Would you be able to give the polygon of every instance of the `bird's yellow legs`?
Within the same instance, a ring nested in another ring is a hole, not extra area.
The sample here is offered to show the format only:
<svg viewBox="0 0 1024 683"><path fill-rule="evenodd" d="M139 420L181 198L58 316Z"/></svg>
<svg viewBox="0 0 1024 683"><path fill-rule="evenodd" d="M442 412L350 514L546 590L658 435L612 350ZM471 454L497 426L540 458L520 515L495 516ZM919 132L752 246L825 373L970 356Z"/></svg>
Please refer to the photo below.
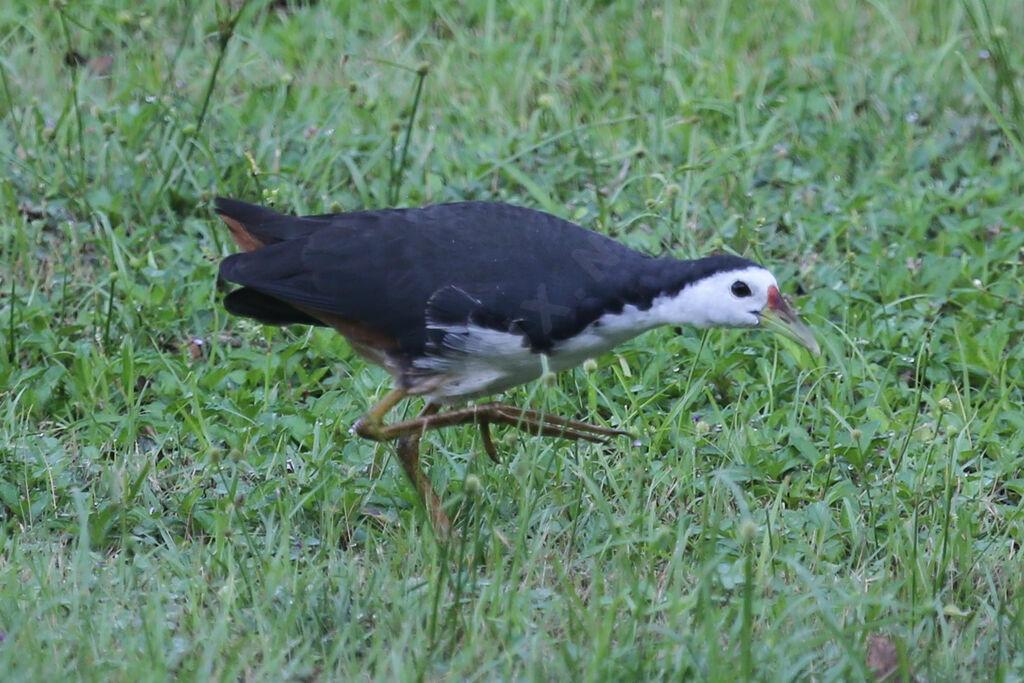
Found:
<svg viewBox="0 0 1024 683"><path fill-rule="evenodd" d="M406 475L417 491L426 509L432 526L441 538L448 538L451 526L450 521L442 506L441 502L425 473L419 464L419 443L423 432L415 432L397 437L396 450L402 467ZM437 412L438 408L435 404L428 403L419 417L427 416Z"/></svg>
<svg viewBox="0 0 1024 683"><path fill-rule="evenodd" d="M403 390L393 389L356 422L354 429L360 436L377 441L397 441L397 453L403 469L417 491L425 507L436 532L445 539L450 531L450 521L428 479L419 465L419 441L424 432L440 428L473 423L479 426L485 451L496 463L499 459L488 429L491 424L507 425L534 435L559 437L601 443L610 437L625 436L627 432L560 417L496 402L464 407L441 412L437 404L429 403L418 417L390 424L383 423L385 415L407 395Z"/></svg>

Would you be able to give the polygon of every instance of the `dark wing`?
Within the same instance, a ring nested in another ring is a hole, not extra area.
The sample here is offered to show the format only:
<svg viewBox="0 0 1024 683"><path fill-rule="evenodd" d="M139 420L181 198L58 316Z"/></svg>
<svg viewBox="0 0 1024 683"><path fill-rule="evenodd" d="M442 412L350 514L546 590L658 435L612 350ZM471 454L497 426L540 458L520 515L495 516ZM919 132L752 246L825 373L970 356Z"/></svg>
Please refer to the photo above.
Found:
<svg viewBox="0 0 1024 683"><path fill-rule="evenodd" d="M241 202L217 202L222 215L241 224L263 247L227 257L221 264L220 276L268 298L303 309L297 313L307 320L289 319L279 304L262 317L253 314L255 294L238 295L249 307L241 314L269 321L308 322L310 312L320 311L356 321L396 341L405 352L419 354L427 343L427 305L436 294L434 310L448 322L465 322L526 335L535 351L547 350L553 342L570 336L609 310L619 310L627 303L647 306L661 284L644 275L655 261L614 241L546 213L500 204L474 202L426 207L293 218ZM459 296L444 295L447 287Z"/></svg>

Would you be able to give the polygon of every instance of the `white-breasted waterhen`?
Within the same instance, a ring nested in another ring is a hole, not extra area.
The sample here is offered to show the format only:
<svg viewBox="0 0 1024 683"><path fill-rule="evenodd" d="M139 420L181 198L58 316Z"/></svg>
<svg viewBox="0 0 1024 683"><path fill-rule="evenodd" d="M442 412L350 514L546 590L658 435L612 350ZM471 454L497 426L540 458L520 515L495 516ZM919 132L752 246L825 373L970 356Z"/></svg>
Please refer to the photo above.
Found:
<svg viewBox="0 0 1024 683"><path fill-rule="evenodd" d="M699 327L772 327L818 353L816 342L780 293L775 277L762 266L737 256L720 255L694 260L650 257L602 235L547 213L500 203L474 202L297 217L236 200L219 198L215 208L243 252L228 256L220 264L220 277L243 287L230 292L223 302L229 312L273 325L304 324L334 327L367 360L387 368L396 385L355 424L354 431L369 440L396 441L399 461L420 495L435 529L445 535L451 524L419 463L419 439L426 430L470 423L478 424L486 453L497 459L488 426L492 424L508 425L533 434L599 442L627 432L494 402L442 410L451 404L500 392L552 372L568 369L656 326L690 324ZM427 404L419 417L389 424L383 421L390 409L407 396L423 396Z"/></svg>

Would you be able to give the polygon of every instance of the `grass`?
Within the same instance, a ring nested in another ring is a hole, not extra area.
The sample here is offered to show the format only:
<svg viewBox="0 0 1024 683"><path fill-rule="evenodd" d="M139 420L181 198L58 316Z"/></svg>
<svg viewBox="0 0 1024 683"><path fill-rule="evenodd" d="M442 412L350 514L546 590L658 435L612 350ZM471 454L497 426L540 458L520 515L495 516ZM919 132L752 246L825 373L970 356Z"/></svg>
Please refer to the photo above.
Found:
<svg viewBox="0 0 1024 683"><path fill-rule="evenodd" d="M1016 680L1024 675L1022 516L1024 433L1021 289L1024 248L1024 60L1016 42L1024 23L1014 0L745 3L423 3L402 7L325 3L36 3L14 0L0 5L0 574L0 667L8 680L624 679L858 679L886 660L894 678ZM473 429L453 429L427 438L429 474L460 521L461 542L438 544L389 450L349 436L349 425L387 389L387 379L326 330L270 329L230 317L220 308L215 262L231 249L209 206L217 193L268 202L289 211L312 212L477 198L506 200L552 211L649 251L691 256L725 249L771 265L823 343L822 360L759 332L654 331L620 348L592 369L512 392L508 400L627 426L638 439L604 447L500 435L505 463L490 464Z"/></svg>

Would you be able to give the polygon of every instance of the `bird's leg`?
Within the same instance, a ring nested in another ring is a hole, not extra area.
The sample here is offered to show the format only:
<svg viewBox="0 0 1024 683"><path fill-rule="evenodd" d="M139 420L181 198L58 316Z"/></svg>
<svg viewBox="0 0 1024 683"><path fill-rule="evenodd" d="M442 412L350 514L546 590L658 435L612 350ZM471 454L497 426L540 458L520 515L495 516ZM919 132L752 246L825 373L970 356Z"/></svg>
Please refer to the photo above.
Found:
<svg viewBox="0 0 1024 683"><path fill-rule="evenodd" d="M610 437L627 436L628 432L552 415L497 402L476 405L440 412L437 404L428 402L419 417L384 425L383 418L397 403L408 395L402 390L395 389L390 391L362 417L355 424L353 430L362 437L378 441L397 441L396 448L401 466L419 494L435 531L443 538L449 538L450 521L428 479L419 464L419 442L425 431L458 425L475 424L479 426L485 450L495 463L499 459L490 434L490 424L498 424L512 427L531 434L603 443Z"/></svg>
<svg viewBox="0 0 1024 683"><path fill-rule="evenodd" d="M443 539L448 537L451 525L447 515L442 508L440 500L419 464L420 440L424 429L409 430L401 434L389 433L389 427L383 424L383 418L397 403L408 395L399 389L392 389L354 425L354 431L365 438L380 441L396 440L396 452L403 470L419 495L434 529ZM411 421L422 420L437 413L439 406L429 402L419 417Z"/></svg>
<svg viewBox="0 0 1024 683"><path fill-rule="evenodd" d="M628 432L543 413L539 411L497 402L469 406L439 413L436 405L428 404L432 409L415 418L385 425L382 418L398 403L409 395L400 389L392 389L356 422L353 429L360 436L377 441L391 441L410 434L421 434L425 431L464 424L502 424L541 436L553 436L601 443L610 437L627 436ZM489 434L482 433L488 454L496 458L491 442L491 448L487 448Z"/></svg>
<svg viewBox="0 0 1024 683"><path fill-rule="evenodd" d="M443 539L449 538L451 526L450 520L442 507L441 502L425 473L419 463L421 431L404 435L397 438L396 451L403 470L416 489L427 512L432 525L436 533ZM419 418L437 413L438 405L428 403Z"/></svg>
<svg viewBox="0 0 1024 683"><path fill-rule="evenodd" d="M496 423L514 426L529 433L531 426L538 428L538 435L549 436L560 436L571 439L581 439L599 443L604 442L607 438L619 436L629 436L629 432L553 415L536 410L516 407L508 404L494 402L480 407L500 414L501 418ZM546 431L539 431L542 426Z"/></svg>
<svg viewBox="0 0 1024 683"><path fill-rule="evenodd" d="M383 427L383 418L395 405L407 396L406 392L399 389L392 389L377 403L368 410L355 424L352 429L362 437L378 441L384 441L391 440L396 437L385 437L380 434Z"/></svg>
<svg viewBox="0 0 1024 683"><path fill-rule="evenodd" d="M485 451L493 462L496 464L500 463L497 452L490 434L490 423L486 422L480 422L479 425L482 443Z"/></svg>
<svg viewBox="0 0 1024 683"><path fill-rule="evenodd" d="M364 437L378 441L387 440L378 437L377 434L387 413L400 401L407 395L399 389L392 389L356 422L349 433L354 432ZM370 468L370 477L376 477L379 466L376 456Z"/></svg>
<svg viewBox="0 0 1024 683"><path fill-rule="evenodd" d="M381 424L370 438L381 440L395 439L405 435L446 427L467 424L499 424L513 427L535 435L568 438L600 443L611 437L628 435L627 432L551 415L496 402L455 409L385 425Z"/></svg>

